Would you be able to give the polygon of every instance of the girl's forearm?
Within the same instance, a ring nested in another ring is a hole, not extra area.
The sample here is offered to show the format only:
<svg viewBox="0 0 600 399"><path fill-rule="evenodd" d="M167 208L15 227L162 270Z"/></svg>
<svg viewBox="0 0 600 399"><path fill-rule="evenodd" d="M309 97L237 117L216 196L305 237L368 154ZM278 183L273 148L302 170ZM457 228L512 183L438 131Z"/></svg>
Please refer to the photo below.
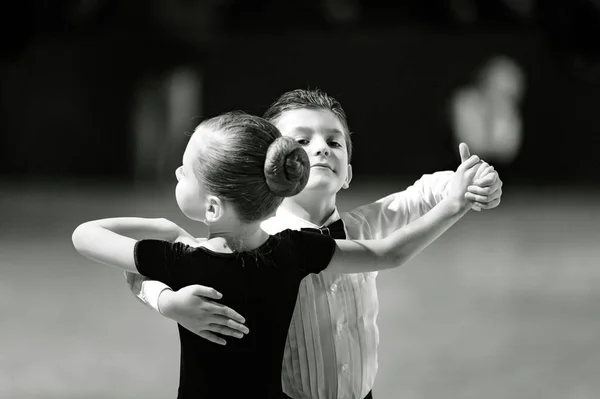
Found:
<svg viewBox="0 0 600 399"><path fill-rule="evenodd" d="M429 212L385 238L386 257L392 260L392 267L396 267L404 263L419 253L438 238L467 213L470 207L449 199L444 199Z"/></svg>
<svg viewBox="0 0 600 399"><path fill-rule="evenodd" d="M86 224L97 226L127 237L138 240L143 239L156 239L168 241L174 241L179 237L183 235L189 235L183 229L167 219L161 218L118 217L120 218L110 218L97 220L88 222Z"/></svg>
<svg viewBox="0 0 600 399"><path fill-rule="evenodd" d="M469 207L465 206L459 202L449 199L444 199L430 211L418 219L394 232L385 238L378 240L336 240L337 249L328 267L333 273L355 273L382 270L397 267L403 264L419 253L439 237L468 211Z"/></svg>

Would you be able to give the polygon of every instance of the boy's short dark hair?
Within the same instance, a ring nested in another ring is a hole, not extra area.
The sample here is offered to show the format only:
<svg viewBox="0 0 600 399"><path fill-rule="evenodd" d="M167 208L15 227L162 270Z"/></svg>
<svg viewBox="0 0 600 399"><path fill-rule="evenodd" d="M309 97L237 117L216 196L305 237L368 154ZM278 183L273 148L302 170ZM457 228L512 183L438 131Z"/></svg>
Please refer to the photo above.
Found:
<svg viewBox="0 0 600 399"><path fill-rule="evenodd" d="M331 111L340 121L344 128L344 132L348 155L348 160L351 161L352 152L353 148L351 138L351 133L348 126L346 114L341 105L337 100L326 93L318 89L311 90L303 89L296 89L285 93L279 97L276 101L272 103L262 117L274 123L279 119L284 112L296 109L323 109Z"/></svg>

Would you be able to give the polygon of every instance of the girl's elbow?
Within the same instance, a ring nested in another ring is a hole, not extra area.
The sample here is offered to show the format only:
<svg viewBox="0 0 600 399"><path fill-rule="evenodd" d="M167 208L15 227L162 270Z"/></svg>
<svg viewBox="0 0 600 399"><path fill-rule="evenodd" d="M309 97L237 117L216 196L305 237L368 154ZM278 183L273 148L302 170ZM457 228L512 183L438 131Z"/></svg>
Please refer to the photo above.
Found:
<svg viewBox="0 0 600 399"><path fill-rule="evenodd" d="M386 257L386 264L388 269L391 269L399 267L403 265L409 259L405 254L401 253L393 253Z"/></svg>
<svg viewBox="0 0 600 399"><path fill-rule="evenodd" d="M73 231L72 236L72 241L73 245L77 251L81 252L84 249L87 235L86 233L87 227L87 223L84 223L80 225Z"/></svg>

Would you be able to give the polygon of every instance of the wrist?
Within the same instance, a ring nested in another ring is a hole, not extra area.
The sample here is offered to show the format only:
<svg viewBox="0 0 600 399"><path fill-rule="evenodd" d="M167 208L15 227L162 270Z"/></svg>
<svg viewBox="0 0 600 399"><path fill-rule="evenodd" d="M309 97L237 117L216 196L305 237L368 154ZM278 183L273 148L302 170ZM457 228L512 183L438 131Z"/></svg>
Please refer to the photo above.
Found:
<svg viewBox="0 0 600 399"><path fill-rule="evenodd" d="M169 317L170 311L170 306L175 293L169 288L165 288L159 293L157 303L157 308L160 314L166 317Z"/></svg>
<svg viewBox="0 0 600 399"><path fill-rule="evenodd" d="M462 199L451 197L449 197L444 200L445 205L445 209L446 209L450 216L461 216L470 210L471 206L469 202L464 199Z"/></svg>

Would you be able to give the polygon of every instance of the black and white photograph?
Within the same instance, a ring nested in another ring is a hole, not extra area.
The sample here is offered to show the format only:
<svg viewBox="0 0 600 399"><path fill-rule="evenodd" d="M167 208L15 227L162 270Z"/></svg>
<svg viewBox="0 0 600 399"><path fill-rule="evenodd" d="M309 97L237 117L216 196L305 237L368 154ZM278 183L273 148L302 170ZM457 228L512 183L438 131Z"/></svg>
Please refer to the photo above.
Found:
<svg viewBox="0 0 600 399"><path fill-rule="evenodd" d="M289 0L26 0L4 4L1 14L0 67L0 399L236 399L596 399L600 391L600 0Z"/></svg>

